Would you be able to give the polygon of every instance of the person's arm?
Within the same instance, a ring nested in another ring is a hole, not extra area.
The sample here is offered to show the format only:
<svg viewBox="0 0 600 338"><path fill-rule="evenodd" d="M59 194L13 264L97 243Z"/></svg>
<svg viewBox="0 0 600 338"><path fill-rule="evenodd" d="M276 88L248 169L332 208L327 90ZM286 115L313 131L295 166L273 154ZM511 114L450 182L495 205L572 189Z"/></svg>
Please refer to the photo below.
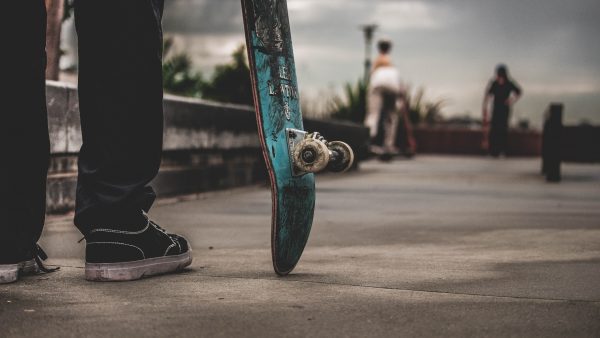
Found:
<svg viewBox="0 0 600 338"><path fill-rule="evenodd" d="M490 83L486 89L484 96L482 110L482 126L486 129L489 123L489 112L490 102L493 95L494 85L494 83Z"/></svg>
<svg viewBox="0 0 600 338"><path fill-rule="evenodd" d="M522 91L520 87L515 83L511 81L511 94L507 100L506 104L510 106L511 106L515 103L520 99L522 95Z"/></svg>
<svg viewBox="0 0 600 338"><path fill-rule="evenodd" d="M482 114L482 137L481 148L487 151L489 147L488 139L489 133L489 112L490 102L493 95L494 89L494 84L493 82L488 85L488 87L485 92L483 101Z"/></svg>

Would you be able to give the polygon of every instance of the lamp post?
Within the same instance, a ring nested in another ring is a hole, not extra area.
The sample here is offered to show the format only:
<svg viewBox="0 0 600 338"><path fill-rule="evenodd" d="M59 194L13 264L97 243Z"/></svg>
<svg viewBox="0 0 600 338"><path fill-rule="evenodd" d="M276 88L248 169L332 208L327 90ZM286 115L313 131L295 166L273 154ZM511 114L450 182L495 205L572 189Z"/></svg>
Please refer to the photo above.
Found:
<svg viewBox="0 0 600 338"><path fill-rule="evenodd" d="M374 33L378 27L376 24L369 24L360 26L364 33L365 41L365 65L364 63L365 68L364 79L365 83L368 83L370 75L372 64L372 49L373 39Z"/></svg>

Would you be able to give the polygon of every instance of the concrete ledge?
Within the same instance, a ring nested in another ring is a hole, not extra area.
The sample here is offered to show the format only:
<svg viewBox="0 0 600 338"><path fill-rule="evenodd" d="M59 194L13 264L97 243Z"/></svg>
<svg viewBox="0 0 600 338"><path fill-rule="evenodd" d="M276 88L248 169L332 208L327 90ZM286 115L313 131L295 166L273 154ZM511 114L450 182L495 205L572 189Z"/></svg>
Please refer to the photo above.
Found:
<svg viewBox="0 0 600 338"><path fill-rule="evenodd" d="M237 105L221 104L203 100L184 98L165 94L164 107L165 129L163 150L167 151L199 149L221 149L260 148L254 112L250 107Z"/></svg>
<svg viewBox="0 0 600 338"><path fill-rule="evenodd" d="M152 183L158 194L163 197L236 187L266 182L266 169L262 158L253 107L217 103L204 100L165 95L164 106L164 116L165 122L162 166L158 176ZM77 174L77 155L82 143L77 90L75 86L63 83L48 81L47 86L47 99L51 148L51 163L49 173L47 199L48 213L66 212L73 209ZM368 130L362 126L351 123L305 119L305 129L320 131L330 139L342 140L348 143L356 149L358 161L366 158L368 146Z"/></svg>

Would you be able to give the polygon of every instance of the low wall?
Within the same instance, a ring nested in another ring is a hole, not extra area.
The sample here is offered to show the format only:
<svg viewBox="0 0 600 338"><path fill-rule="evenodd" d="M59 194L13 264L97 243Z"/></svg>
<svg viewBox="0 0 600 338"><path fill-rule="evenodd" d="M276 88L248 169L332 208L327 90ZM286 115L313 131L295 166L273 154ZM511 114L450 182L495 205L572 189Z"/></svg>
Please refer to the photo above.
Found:
<svg viewBox="0 0 600 338"><path fill-rule="evenodd" d="M253 109L246 106L223 104L200 100L166 95L164 102L165 127L164 131L163 160L159 174L151 184L155 189L160 197L188 194L267 182L266 170L261 153ZM48 181L47 200L48 212L65 212L73 209L77 174L77 155L82 144L77 91L74 86L48 81L47 86L47 99L51 145L51 160ZM305 119L305 129L320 131L330 139L338 139L348 142L356 151L358 160L365 159L368 139L368 129L354 124Z"/></svg>
<svg viewBox="0 0 600 338"><path fill-rule="evenodd" d="M472 129L456 127L433 127L419 126L414 128L414 133L417 144L417 153L424 154L446 154L469 155L482 155L486 153L481 147L483 135L481 129ZM541 153L541 135L538 131L530 130L510 130L509 133L507 156L539 156Z"/></svg>

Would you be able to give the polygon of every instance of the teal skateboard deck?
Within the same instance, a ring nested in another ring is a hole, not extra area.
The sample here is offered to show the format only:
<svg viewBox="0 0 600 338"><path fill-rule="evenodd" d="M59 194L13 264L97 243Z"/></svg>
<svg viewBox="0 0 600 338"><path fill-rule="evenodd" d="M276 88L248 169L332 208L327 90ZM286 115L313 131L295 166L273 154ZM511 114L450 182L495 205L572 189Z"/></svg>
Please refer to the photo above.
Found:
<svg viewBox="0 0 600 338"><path fill-rule="evenodd" d="M270 179L272 196L271 250L274 270L278 275L285 275L291 272L299 261L308 240L313 221L315 202L315 179L313 173L300 173L295 170L290 147L299 138L304 136L303 120L299 100L299 96L286 0L242 0L242 4L255 105L259 136Z"/></svg>

